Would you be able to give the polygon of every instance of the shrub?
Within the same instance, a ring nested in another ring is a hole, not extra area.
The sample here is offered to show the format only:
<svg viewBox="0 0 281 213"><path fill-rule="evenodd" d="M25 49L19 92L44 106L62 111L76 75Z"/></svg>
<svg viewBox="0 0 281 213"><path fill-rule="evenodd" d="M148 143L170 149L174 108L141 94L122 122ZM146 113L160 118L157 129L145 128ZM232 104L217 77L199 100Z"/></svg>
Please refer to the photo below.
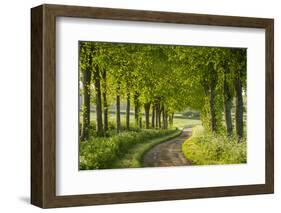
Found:
<svg viewBox="0 0 281 213"><path fill-rule="evenodd" d="M196 126L193 130L193 134L191 138L187 139L182 146L182 150L186 158L192 161L196 165L201 165L224 164L235 164L246 163L247 160L246 155L246 139L243 139L239 144L236 137L228 137L224 135L214 135L203 130L203 126Z"/></svg>
<svg viewBox="0 0 281 213"><path fill-rule="evenodd" d="M149 140L164 136L165 135L171 134L177 130L159 130L147 129L149 130L126 131L116 134L116 132L109 132L107 137L95 137L91 136L87 142L81 142L79 147L80 151L80 170L95 169L102 169L111 168L111 164L118 158L124 155L133 145L145 142Z"/></svg>

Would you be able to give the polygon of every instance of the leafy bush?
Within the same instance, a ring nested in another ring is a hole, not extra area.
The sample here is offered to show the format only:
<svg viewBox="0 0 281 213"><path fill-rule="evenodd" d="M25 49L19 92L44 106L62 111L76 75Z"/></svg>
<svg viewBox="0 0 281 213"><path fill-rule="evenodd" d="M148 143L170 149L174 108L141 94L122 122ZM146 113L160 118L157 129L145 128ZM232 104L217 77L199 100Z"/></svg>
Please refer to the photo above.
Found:
<svg viewBox="0 0 281 213"><path fill-rule="evenodd" d="M177 130L159 130L149 129L147 130L129 131L125 131L118 134L109 131L108 137L92 137L86 142L81 142L79 147L80 151L80 170L95 169L102 169L111 168L112 163L117 159L124 155L132 146L141 143L146 142L149 140L171 134Z"/></svg>
<svg viewBox="0 0 281 213"><path fill-rule="evenodd" d="M205 132L202 126L197 126L193 128L193 133L192 137L188 139L183 143L182 148L184 154L187 159L192 161L196 165L201 165L224 164L235 164L246 163L247 159L246 154L246 139L243 139L239 144L236 137L229 137L222 135L214 135L210 133Z"/></svg>

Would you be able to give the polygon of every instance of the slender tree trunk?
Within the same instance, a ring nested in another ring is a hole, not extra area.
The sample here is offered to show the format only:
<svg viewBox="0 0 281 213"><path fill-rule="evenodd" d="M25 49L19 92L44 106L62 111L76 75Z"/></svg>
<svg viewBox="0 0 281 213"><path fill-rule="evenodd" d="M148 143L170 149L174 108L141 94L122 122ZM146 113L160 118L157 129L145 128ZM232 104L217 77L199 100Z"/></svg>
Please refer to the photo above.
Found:
<svg viewBox="0 0 281 213"><path fill-rule="evenodd" d="M142 129L142 115L140 113L139 120L139 128Z"/></svg>
<svg viewBox="0 0 281 213"><path fill-rule="evenodd" d="M161 105L162 104L158 103L159 107L157 108L159 108L159 112L158 117L159 128L162 128L162 123L161 119L162 111Z"/></svg>
<svg viewBox="0 0 281 213"><path fill-rule="evenodd" d="M146 103L144 104L145 114L145 120L146 118L145 123L145 128L148 129L149 129L150 124L149 126L150 121L149 123L149 117L150 107L151 103Z"/></svg>
<svg viewBox="0 0 281 213"><path fill-rule="evenodd" d="M139 94L136 92L134 96L134 106L135 110L134 108L135 114L135 126L138 127L139 125L139 113L140 109L139 102L138 97L139 99Z"/></svg>
<svg viewBox="0 0 281 213"><path fill-rule="evenodd" d="M107 131L108 129L108 110L107 95L107 83L106 74L106 70L103 70L103 76L102 74L103 80L103 95L102 93L103 99L103 104L104 120L104 131Z"/></svg>
<svg viewBox="0 0 281 213"><path fill-rule="evenodd" d="M168 114L166 110L165 115L165 129L168 129Z"/></svg>
<svg viewBox="0 0 281 213"><path fill-rule="evenodd" d="M239 141L241 141L241 140L243 136L243 105L242 88L242 83L240 77L238 76L235 81L236 100L236 133Z"/></svg>
<svg viewBox="0 0 281 213"><path fill-rule="evenodd" d="M82 128L81 136L81 140L84 141L88 140L89 136L90 117L90 95L91 97L90 90L91 76L91 72L89 68L87 68L83 73L83 92L84 90L83 98L83 102L84 102L82 110L83 117Z"/></svg>
<svg viewBox="0 0 281 213"><path fill-rule="evenodd" d="M210 90L210 105L211 121L211 131L215 133L216 131L217 133L217 124L216 117L215 100L215 91L216 81L214 76L212 73L211 77Z"/></svg>
<svg viewBox="0 0 281 213"><path fill-rule="evenodd" d="M168 113L166 107L165 109L163 104L163 129L167 129L168 127Z"/></svg>
<svg viewBox="0 0 281 213"><path fill-rule="evenodd" d="M162 111L161 109L162 113L162 120L163 124L162 122L162 128L165 129L165 112L164 103L162 106Z"/></svg>
<svg viewBox="0 0 281 213"><path fill-rule="evenodd" d="M210 105L210 84L206 82L203 82L202 84L205 96L204 99L204 104L208 105L209 103ZM209 119L204 119L207 115L209 113L208 110L204 109L205 110L202 110L201 114L203 115L201 121L203 126L208 128L209 129L210 127L210 123Z"/></svg>
<svg viewBox="0 0 281 213"><path fill-rule="evenodd" d="M159 128L159 111L160 111L158 102L157 101L155 105L155 109L156 113L155 111L156 117L156 128Z"/></svg>
<svg viewBox="0 0 281 213"><path fill-rule="evenodd" d="M217 131L216 120L215 104L215 94L214 90L211 89L210 96L211 94L210 99L210 104L211 120L211 128L212 132L216 132Z"/></svg>
<svg viewBox="0 0 281 213"><path fill-rule="evenodd" d="M173 127L173 119L174 113L170 113L169 116L169 127Z"/></svg>
<svg viewBox="0 0 281 213"><path fill-rule="evenodd" d="M229 90L229 86L226 80L226 74L224 77L224 105L225 119L227 131L227 135L230 136L232 135L233 128L232 125L231 108L232 110L232 97Z"/></svg>
<svg viewBox="0 0 281 213"><path fill-rule="evenodd" d="M130 92L128 92L127 95L127 99L126 114L126 129L129 130L130 128Z"/></svg>
<svg viewBox="0 0 281 213"><path fill-rule="evenodd" d="M152 118L151 123L152 128L155 128L155 104L153 104L152 109L152 117L151 120Z"/></svg>
<svg viewBox="0 0 281 213"><path fill-rule="evenodd" d="M117 90L116 101L116 129L118 133L120 132L121 128L121 122L120 107L120 82L118 82Z"/></svg>
<svg viewBox="0 0 281 213"><path fill-rule="evenodd" d="M96 97L96 131L98 136L102 136L103 135L103 131L102 114L102 103L101 92L100 75L100 71L98 67L98 66L95 67L94 78L94 82Z"/></svg>
<svg viewBox="0 0 281 213"><path fill-rule="evenodd" d="M224 106L225 110L225 119L227 131L227 135L230 136L232 135L233 128L232 123L231 111L232 105L232 101L228 99L229 100L225 100L225 108Z"/></svg>

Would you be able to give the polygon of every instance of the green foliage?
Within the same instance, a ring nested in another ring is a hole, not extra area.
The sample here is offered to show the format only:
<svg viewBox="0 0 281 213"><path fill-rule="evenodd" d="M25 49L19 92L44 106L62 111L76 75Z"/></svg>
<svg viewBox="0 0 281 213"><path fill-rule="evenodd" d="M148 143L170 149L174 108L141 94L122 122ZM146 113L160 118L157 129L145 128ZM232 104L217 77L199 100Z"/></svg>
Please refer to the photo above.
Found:
<svg viewBox="0 0 281 213"><path fill-rule="evenodd" d="M150 140L174 133L177 130L140 130L138 131L134 131L122 132L118 134L114 134L109 137L92 137L86 142L82 142L79 147L80 153L80 170L95 169L101 169L112 168L112 165L115 160L121 157L132 147L137 144L144 143Z"/></svg>
<svg viewBox="0 0 281 213"><path fill-rule="evenodd" d="M246 142L236 144L236 138L226 138L223 116L226 99L233 101L237 92L235 88L235 81L241 83L244 92L246 92L246 49L238 48L198 47L167 45L133 44L97 42L79 42L80 48L79 61L80 83L80 97L85 95L85 90L89 90L92 110L96 104L100 107L96 109L98 116L98 128L103 130L104 118L108 116L108 130L101 131L103 134L96 134L96 115L91 115L90 132L90 139L85 143L80 143L80 161L81 169L109 168L112 162L124 154L132 147L147 147L140 145L145 141L163 137L171 130L141 130L141 126L145 128L145 111L151 121L152 108L161 110L162 127L166 116L172 119L174 114L190 109L196 112L184 115L191 119L181 118L175 116L169 128L173 127L184 128L202 124L206 130L200 137L194 137L184 144L189 144L190 148L184 145L185 153L191 154L197 164L212 163L223 163L242 162L246 155L242 151L246 149ZM119 130L119 115L118 119L118 135L116 129L116 104L120 109L120 104L116 103L117 95L121 100L121 105L126 102L126 98L130 97L128 111L134 111L138 120L142 120L141 125L135 121L135 115L130 113L129 130L125 130L126 124L124 113L124 106L121 110L121 126ZM83 78L86 72L91 72L90 88L83 86ZM80 116L85 115L85 108L82 102ZM104 112L106 108L111 110L111 114L104 116ZM150 112L144 109L144 105L150 106ZM215 122L216 129L212 128ZM190 149L197 151L191 153ZM197 159L200 154L202 159Z"/></svg>
<svg viewBox="0 0 281 213"><path fill-rule="evenodd" d="M237 143L237 138L211 134L206 132L202 126L197 126L193 128L193 132L192 137L188 139L184 142L182 146L182 150L185 156L189 160L191 160L194 165L206 165L227 164L237 164L246 163L247 160L246 155L247 150L246 145L246 139L239 143Z"/></svg>
<svg viewBox="0 0 281 213"><path fill-rule="evenodd" d="M82 73L89 66L94 73L97 67L107 73L106 86L106 93L109 104L113 104L117 93L123 97L128 93L134 94L136 91L140 93L139 100L141 105L148 102L154 102L155 97L159 97L168 109L168 113L172 113L183 110L189 107L196 110L203 111L202 116L203 121L209 119L209 113L206 109L209 101L211 79L215 80L216 106L216 119L219 126L223 109L223 83L225 78L229 86L229 95L234 96L234 90L233 82L238 74L242 80L244 89L246 88L246 50L237 48L201 47L176 46L168 45L127 44L117 43L89 42L80 42L80 69ZM92 103L95 103L95 96L92 96ZM207 122L203 122L207 128ZM92 60L88 59L92 56ZM84 91L81 91L82 96Z"/></svg>

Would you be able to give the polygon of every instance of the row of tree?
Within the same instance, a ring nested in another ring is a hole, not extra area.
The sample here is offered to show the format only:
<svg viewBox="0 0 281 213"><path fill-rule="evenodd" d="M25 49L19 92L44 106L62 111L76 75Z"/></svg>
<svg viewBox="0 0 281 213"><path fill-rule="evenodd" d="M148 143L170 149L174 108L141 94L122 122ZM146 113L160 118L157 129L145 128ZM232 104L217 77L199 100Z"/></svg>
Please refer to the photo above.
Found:
<svg viewBox="0 0 281 213"><path fill-rule="evenodd" d="M84 142L89 137L90 115L91 105L95 105L96 117L96 131L98 136L103 136L108 129L108 107L112 105L116 106L116 129L119 133L121 129L121 117L120 108L121 100L126 100L126 129L130 129L130 111L133 103L136 126L142 127L142 113L145 113L145 128L166 128L173 123L174 112L183 110L188 107L200 111L202 123L206 128L215 133L225 129L228 135L233 135L232 107L235 99L235 120L236 134L240 140L243 136L243 93L246 93L246 49L236 48L195 47L183 46L157 45L86 42L85 42L80 42L80 94L83 98L82 114L83 114L81 138ZM224 114L225 125L222 123Z"/></svg>

